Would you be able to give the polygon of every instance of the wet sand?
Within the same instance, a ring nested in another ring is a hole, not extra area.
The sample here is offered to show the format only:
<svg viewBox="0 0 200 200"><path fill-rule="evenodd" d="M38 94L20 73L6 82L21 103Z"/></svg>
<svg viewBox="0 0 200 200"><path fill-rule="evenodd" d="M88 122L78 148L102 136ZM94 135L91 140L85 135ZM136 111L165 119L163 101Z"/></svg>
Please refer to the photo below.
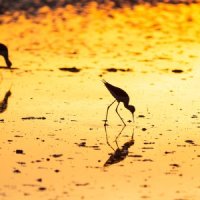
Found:
<svg viewBox="0 0 200 200"><path fill-rule="evenodd" d="M28 19L19 13L1 16L0 41L9 47L11 60L13 65L11 70L5 68L4 58L0 58L0 101L4 99L6 93L10 90L11 94L7 100L7 107L0 114L0 160L1 164L0 177L0 200L28 199L131 199L138 200L142 199L161 200L198 200L200 196L199 166L200 162L199 132L200 94L199 90L200 76L200 18L199 13L200 5L168 5L160 4L154 8L144 5L136 6L134 10L127 8L113 10L107 7L103 10L96 9L95 4L91 4L83 14L77 14L75 8L69 6L51 11L45 7L41 9L39 14ZM113 107L109 113L109 124L106 131L103 125L107 106L114 100L101 82L102 78L119 87L123 88L129 94L132 104L136 106L135 123L129 122L132 118L130 113L121 105L119 111L127 124L121 134L122 124ZM107 162L114 154L116 160Z"/></svg>

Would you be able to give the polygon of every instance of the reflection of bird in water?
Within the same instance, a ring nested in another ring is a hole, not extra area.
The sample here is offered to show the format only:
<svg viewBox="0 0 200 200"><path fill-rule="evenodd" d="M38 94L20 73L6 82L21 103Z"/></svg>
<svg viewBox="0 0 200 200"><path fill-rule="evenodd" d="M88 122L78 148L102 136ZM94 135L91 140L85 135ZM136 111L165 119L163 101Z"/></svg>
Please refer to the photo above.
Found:
<svg viewBox="0 0 200 200"><path fill-rule="evenodd" d="M0 102L0 113L2 113L7 109L8 99L11 95L11 94L10 90L8 90L5 95L3 100Z"/></svg>
<svg viewBox="0 0 200 200"><path fill-rule="evenodd" d="M113 149L114 153L111 154L109 158L105 163L104 166L106 167L116 163L118 163L122 161L127 157L129 152L128 150L133 144L134 146L134 129L132 134L131 136L131 139L125 143L123 144L121 148L119 148L118 143L117 141L119 137L124 129L125 125L122 129L118 135L115 140L117 147L116 151L110 144L108 140L107 131L106 127L105 125L106 138L107 144Z"/></svg>
<svg viewBox="0 0 200 200"><path fill-rule="evenodd" d="M125 107L126 108L131 112L133 117L133 121L134 121L134 117L135 107L131 105L129 105L129 97L127 93L123 90L120 88L114 86L110 84L104 80L103 79L103 83L104 83L106 87L115 99L107 108L105 123L104 125L106 125L108 114L109 109L116 100L118 103L116 109L116 111L118 115L122 121L124 125L126 125L122 118L119 114L118 111L118 107L120 103L120 102L124 102L123 103Z"/></svg>
<svg viewBox="0 0 200 200"><path fill-rule="evenodd" d="M10 60L9 59L8 49L4 44L0 43L0 55L4 57L6 63L8 68L11 68L12 64Z"/></svg>

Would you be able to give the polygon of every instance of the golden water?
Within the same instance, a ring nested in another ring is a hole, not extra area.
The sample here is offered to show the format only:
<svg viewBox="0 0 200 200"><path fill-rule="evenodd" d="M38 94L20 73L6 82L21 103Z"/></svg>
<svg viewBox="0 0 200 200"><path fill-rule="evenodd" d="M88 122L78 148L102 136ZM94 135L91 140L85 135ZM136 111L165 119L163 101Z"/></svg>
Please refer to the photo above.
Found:
<svg viewBox="0 0 200 200"><path fill-rule="evenodd" d="M4 200L25 199L131 199L173 200L198 200L200 196L199 166L200 162L199 132L200 94L199 90L200 76L200 15L199 11L200 5L168 5L160 4L155 7L144 5L137 6L132 10L128 8L113 10L108 7L98 10L95 4L90 4L83 14L77 14L75 8L69 6L51 11L45 7L41 9L38 15L27 19L22 13L1 16L0 35L0 41L9 47L10 58L13 63L13 70L0 69L0 100L4 97L5 93L10 89L12 93L8 101L8 107L0 116L0 164L0 199ZM108 140L111 146L107 144L103 123L107 106L114 100L101 82L102 77L111 83L126 90L130 97L130 103L136 106L135 124L127 122L131 118L131 114L121 106L119 111L128 124L115 143L115 139L122 129L121 122L114 110L114 105L109 112ZM126 157L120 162L104 167L105 163L117 147L121 148L125 143L130 141L134 129L134 143L128 150ZM77 72L60 71L60 68L75 67L82 70ZM0 58L0 67L5 65L3 58ZM109 72L109 68L118 69L118 72ZM183 71L175 74L175 68ZM23 149L23 154L15 152Z"/></svg>

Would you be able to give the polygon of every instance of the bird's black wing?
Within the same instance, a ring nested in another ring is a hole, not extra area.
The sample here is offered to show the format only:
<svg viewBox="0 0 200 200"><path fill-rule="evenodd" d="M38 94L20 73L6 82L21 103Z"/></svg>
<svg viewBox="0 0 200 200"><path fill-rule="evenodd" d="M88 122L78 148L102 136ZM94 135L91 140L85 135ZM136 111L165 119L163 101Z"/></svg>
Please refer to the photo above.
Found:
<svg viewBox="0 0 200 200"><path fill-rule="evenodd" d="M128 94L123 90L122 89L112 85L104 80L103 79L103 83L104 83L106 87L115 98L118 99L119 97L124 98L129 98Z"/></svg>

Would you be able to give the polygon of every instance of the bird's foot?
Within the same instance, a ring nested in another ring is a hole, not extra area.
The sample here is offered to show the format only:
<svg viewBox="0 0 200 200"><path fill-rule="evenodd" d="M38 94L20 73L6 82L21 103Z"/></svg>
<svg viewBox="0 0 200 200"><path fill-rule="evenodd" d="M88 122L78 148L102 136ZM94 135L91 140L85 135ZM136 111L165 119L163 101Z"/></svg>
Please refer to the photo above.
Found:
<svg viewBox="0 0 200 200"><path fill-rule="evenodd" d="M108 126L107 122L109 121L106 119L102 121L104 121L104 126Z"/></svg>
<svg viewBox="0 0 200 200"><path fill-rule="evenodd" d="M105 121L104 126L109 126Z"/></svg>

